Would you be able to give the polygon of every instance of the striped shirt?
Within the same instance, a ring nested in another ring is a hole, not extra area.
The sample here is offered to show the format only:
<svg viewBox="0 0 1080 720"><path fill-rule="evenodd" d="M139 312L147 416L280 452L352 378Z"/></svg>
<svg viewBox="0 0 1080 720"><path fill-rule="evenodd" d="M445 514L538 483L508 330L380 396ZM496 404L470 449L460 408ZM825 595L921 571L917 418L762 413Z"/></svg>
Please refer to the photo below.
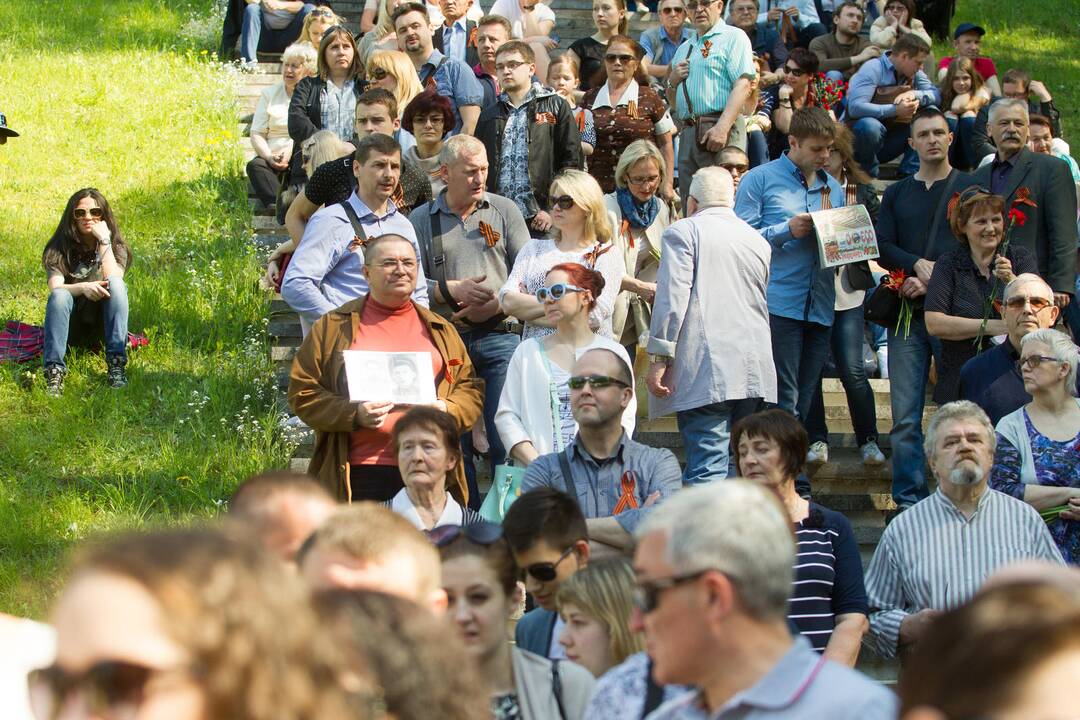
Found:
<svg viewBox="0 0 1080 720"><path fill-rule="evenodd" d="M811 503L809 516L795 526L797 546L794 586L789 603L788 618L818 653L825 649L834 629L836 616L849 613L867 614L868 610L859 550L850 523L842 514Z"/></svg>
<svg viewBox="0 0 1080 720"><path fill-rule="evenodd" d="M944 610L954 608L969 600L994 571L1015 561L1036 558L1063 565L1063 559L1038 512L1026 503L994 490L985 490L972 517L967 519L939 489L898 516L887 526L868 568L866 585L871 611L867 642L883 657L896 656L901 621L908 615L927 608Z"/></svg>
<svg viewBox="0 0 1080 720"><path fill-rule="evenodd" d="M676 116L683 120L696 116L718 113L724 110L728 97L737 81L744 76L751 77L756 75L751 43L746 33L737 27L727 25L722 18L701 38L685 42L675 51L671 63L676 64L689 58L689 74L676 90ZM690 98L692 112L686 105L687 93Z"/></svg>

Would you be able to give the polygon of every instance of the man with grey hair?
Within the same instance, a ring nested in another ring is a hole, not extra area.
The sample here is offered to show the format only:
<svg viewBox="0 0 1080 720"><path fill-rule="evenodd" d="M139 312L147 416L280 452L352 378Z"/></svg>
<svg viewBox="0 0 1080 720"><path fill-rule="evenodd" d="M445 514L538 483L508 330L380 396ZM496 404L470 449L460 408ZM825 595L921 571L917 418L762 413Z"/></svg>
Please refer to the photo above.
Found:
<svg viewBox="0 0 1080 720"><path fill-rule="evenodd" d="M1022 273L1007 285L1004 291L1004 302L1001 313L1007 328L1007 341L965 362L960 375L960 394L962 398L973 401L985 411L995 427L1001 418L1031 401L1031 396L1026 392L1018 365L1022 338L1035 330L1054 327L1059 315L1059 308L1055 307L1053 291L1043 279L1033 273Z"/></svg>
<svg viewBox="0 0 1080 720"><path fill-rule="evenodd" d="M989 109L989 123L996 150L993 161L979 168L974 174L974 181L1006 199L1007 206L1011 207L1021 190L1025 191L1035 205L1022 204L1017 207L1026 217L1024 224L1016 223L1010 232L1011 241L1036 253L1039 273L1053 289L1056 306L1066 307L1075 291L1077 238L1077 198L1068 166L1053 156L1032 152L1028 147L1029 131L1027 102L1018 99L1004 98L994 103Z"/></svg>
<svg viewBox="0 0 1080 720"><path fill-rule="evenodd" d="M749 225L734 214L734 183L728 171L716 166L698 169L690 185L686 217L668 226L661 239L663 260L659 269L647 350L651 361L647 377L650 418L675 413L686 453L685 483L698 483L729 476L732 463L729 450L731 424L759 409L762 402L775 402L777 397L766 296L771 256L771 246ZM724 333L709 332L722 324Z"/></svg>
<svg viewBox="0 0 1080 720"><path fill-rule="evenodd" d="M506 280L518 253L530 238L524 218L514 201L485 191L489 167L487 152L482 141L467 135L456 135L446 141L440 154L440 171L447 187L437 197L413 210L409 217L416 234L432 309L453 323L464 341L477 373L485 382L484 417L492 470L505 461L505 451L494 423L494 419L510 359L520 342L520 326L501 312L496 293ZM471 434L463 436L463 455L472 506L479 508L480 494L476 486Z"/></svg>
<svg viewBox="0 0 1080 720"><path fill-rule="evenodd" d="M871 560L865 579L870 609L870 630L865 640L882 656L892 657L916 643L936 616L969 600L993 572L1009 563L1026 559L1041 559L1060 564L1064 561L1040 515L1030 505L986 486L996 447L995 432L985 412L971 401L961 400L943 405L932 418L926 434L925 448L929 466L938 483L937 491L896 517L885 530Z"/></svg>
<svg viewBox="0 0 1080 720"><path fill-rule="evenodd" d="M892 720L897 712L897 698L884 687L843 666L818 656L805 638L792 636L785 618L792 586L796 549L788 515L771 491L748 481L734 480L684 490L654 510L638 527L634 568L637 579L631 629L645 634L654 679L658 685L685 684L699 689L665 704L648 716L652 720L716 720L730 718Z"/></svg>

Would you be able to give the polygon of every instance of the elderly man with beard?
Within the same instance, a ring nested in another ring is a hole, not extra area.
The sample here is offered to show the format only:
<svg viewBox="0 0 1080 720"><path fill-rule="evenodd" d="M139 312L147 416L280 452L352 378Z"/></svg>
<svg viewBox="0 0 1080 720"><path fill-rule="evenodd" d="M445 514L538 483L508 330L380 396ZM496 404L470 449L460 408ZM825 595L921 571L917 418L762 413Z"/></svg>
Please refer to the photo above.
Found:
<svg viewBox="0 0 1080 720"><path fill-rule="evenodd" d="M929 467L939 482L937 491L898 516L887 526L866 573L866 587L870 609L870 630L865 640L883 657L893 657L918 641L937 614L968 601L994 571L1018 560L1041 559L1062 565L1062 557L1040 515L1029 505L987 487L997 438L985 412L972 402L963 400L942 405L929 424L925 442Z"/></svg>

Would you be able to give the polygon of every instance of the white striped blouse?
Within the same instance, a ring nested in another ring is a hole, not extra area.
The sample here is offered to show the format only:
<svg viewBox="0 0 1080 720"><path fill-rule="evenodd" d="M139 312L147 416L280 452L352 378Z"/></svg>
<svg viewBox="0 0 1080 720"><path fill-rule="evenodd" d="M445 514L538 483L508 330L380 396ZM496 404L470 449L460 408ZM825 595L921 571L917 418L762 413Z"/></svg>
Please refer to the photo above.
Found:
<svg viewBox="0 0 1080 720"><path fill-rule="evenodd" d="M870 609L870 628L865 641L883 657L896 656L901 621L908 615L927 608L946 610L956 607L970 599L994 570L1019 560L1037 558L1064 565L1063 559L1039 514L1030 505L995 490L985 490L972 517L967 519L940 489L894 519L885 530L866 573L866 587Z"/></svg>

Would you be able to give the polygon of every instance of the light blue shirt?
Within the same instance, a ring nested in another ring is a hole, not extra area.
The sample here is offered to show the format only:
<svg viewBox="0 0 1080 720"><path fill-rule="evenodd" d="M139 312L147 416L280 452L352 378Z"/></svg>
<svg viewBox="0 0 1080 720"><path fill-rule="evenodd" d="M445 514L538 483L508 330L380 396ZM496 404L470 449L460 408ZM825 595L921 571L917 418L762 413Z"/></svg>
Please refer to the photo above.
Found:
<svg viewBox="0 0 1080 720"><path fill-rule="evenodd" d="M453 134L460 132L462 123L459 111L460 107L468 105L482 106L484 98L483 88L471 68L462 61L445 55L434 48L432 53L420 69L419 73L422 84L427 86L429 77L433 79L438 94L453 99L455 122ZM445 56L447 62L442 62Z"/></svg>
<svg viewBox="0 0 1080 720"><path fill-rule="evenodd" d="M796 239L789 230L788 221L796 215L822 209L823 190L828 187L831 207L842 207L845 203L845 194L838 182L823 170L818 170L813 184L807 187L803 174L785 152L779 159L754 168L741 179L736 196L735 212L739 217L757 230L773 247L767 293L768 311L772 315L829 326L833 323L835 296L835 270L819 267L817 238L814 233Z"/></svg>
<svg viewBox="0 0 1080 720"><path fill-rule="evenodd" d="M898 84L898 75L891 61L891 51L882 57L865 62L852 77L849 83L847 99L847 114L850 119L858 119L866 117L877 119L887 119L895 117L897 110L894 104L881 105L872 103L873 95L878 87L894 86ZM941 99L940 91L920 69L912 80L912 85L921 107L940 104Z"/></svg>
<svg viewBox="0 0 1080 720"><path fill-rule="evenodd" d="M443 34L443 46L446 56L465 62L466 53L467 35L466 29L467 17L462 15L451 27L446 27L445 24L439 26L437 30Z"/></svg>
<svg viewBox="0 0 1080 720"><path fill-rule="evenodd" d="M795 6L799 12L798 20L794 23L797 28L804 28L809 24L821 22L815 5L814 0L770 0L760 5L765 10L758 15L757 23L768 23L768 10L772 8L786 9ZM779 33L780 27L780 20L773 24Z"/></svg>
<svg viewBox="0 0 1080 720"><path fill-rule="evenodd" d="M692 41L696 34L694 30L688 27L683 27L678 42L672 41L665 29L661 28L655 28L655 32L647 31L641 34L639 41L646 57L651 58L654 64L668 65L680 45L687 41ZM661 48L659 57L653 57L656 50L653 45L657 37Z"/></svg>
<svg viewBox="0 0 1080 720"><path fill-rule="evenodd" d="M307 224L303 237L286 270L281 289L283 299L308 322L313 323L327 312L368 293L369 286L361 271L363 264L363 248L349 249L356 234L345 211L338 203L317 211ZM378 216L363 204L355 192L347 200L356 211L368 239L387 234L398 234L410 240L420 258L418 245L412 223L389 201L386 215ZM428 307L427 282L418 260L416 288L411 297L419 304Z"/></svg>
<svg viewBox="0 0 1080 720"><path fill-rule="evenodd" d="M689 75L676 89L676 116L682 121L691 117L722 112L734 86L741 77L751 77L756 75L751 42L747 34L738 28L728 25L721 19L701 38L683 43L674 53L670 62L677 63L689 58ZM690 96L693 112L688 109L686 102L687 92Z"/></svg>

